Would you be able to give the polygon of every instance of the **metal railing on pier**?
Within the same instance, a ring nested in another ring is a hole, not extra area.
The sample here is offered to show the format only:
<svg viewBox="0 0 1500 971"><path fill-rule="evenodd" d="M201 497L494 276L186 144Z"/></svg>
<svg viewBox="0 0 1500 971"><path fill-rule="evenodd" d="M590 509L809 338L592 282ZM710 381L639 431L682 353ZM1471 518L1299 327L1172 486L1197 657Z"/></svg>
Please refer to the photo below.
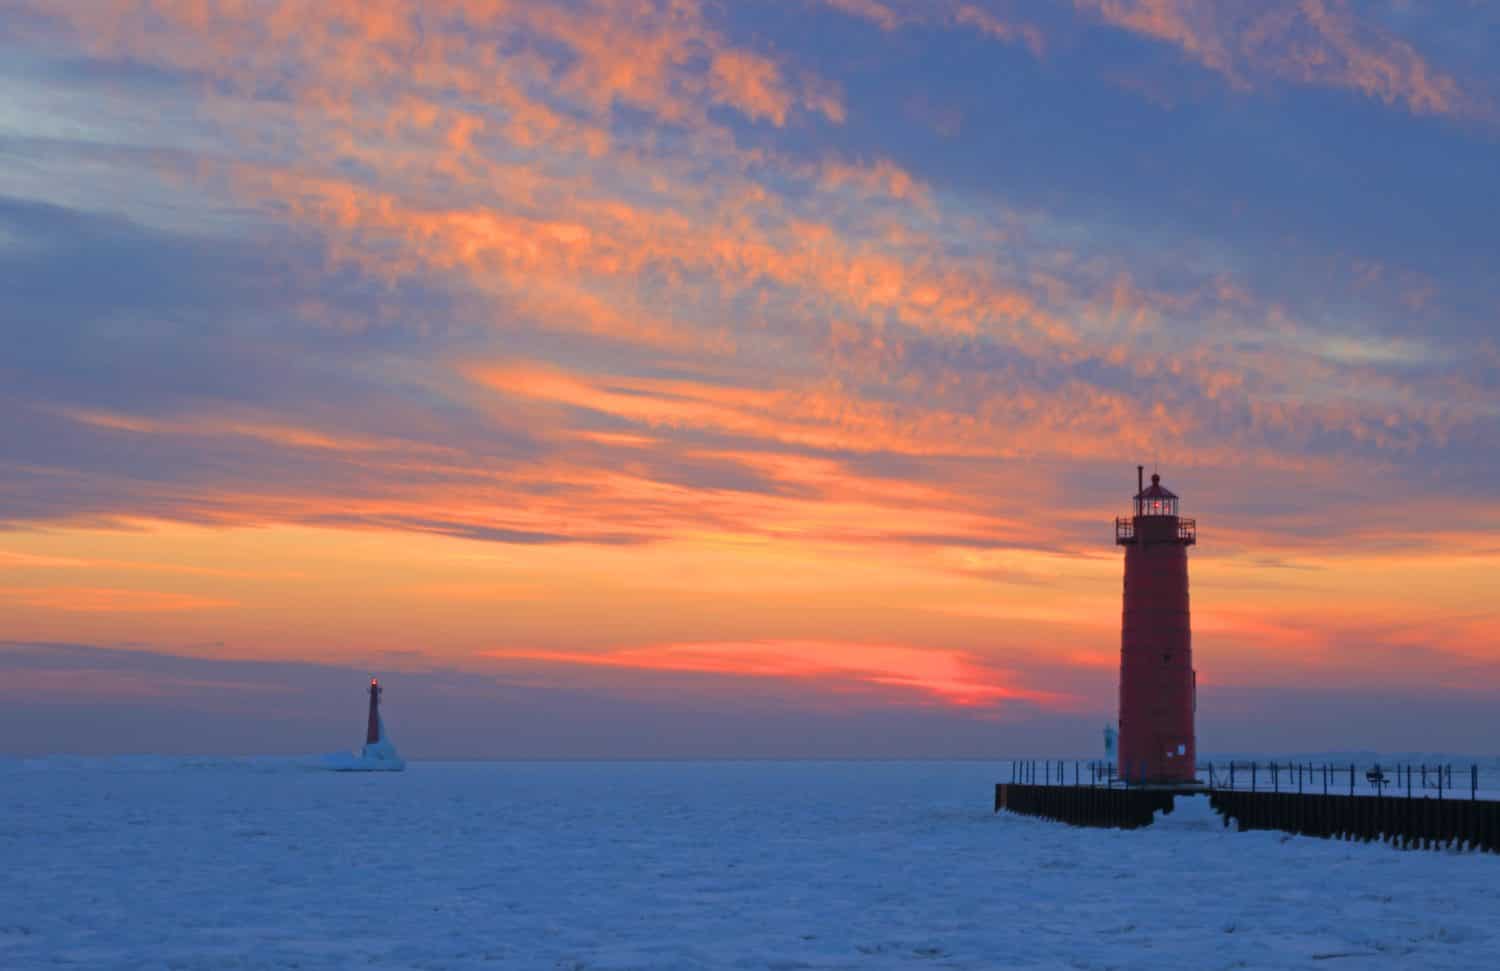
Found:
<svg viewBox="0 0 1500 971"><path fill-rule="evenodd" d="M1196 783L1209 790L1238 790L1256 792L1424 797L1442 800L1479 799L1483 791L1500 788L1492 779L1482 783L1479 764L1373 763L1363 766L1353 762L1233 761L1200 763L1196 768ZM1116 764L1104 761L1030 759L1011 761L1011 784L1129 788L1151 784L1137 782L1145 773L1125 767L1124 775Z"/></svg>
<svg viewBox="0 0 1500 971"><path fill-rule="evenodd" d="M1451 764L1374 763L1363 768L1354 763L1264 762L1225 762L1198 765L1198 777L1212 790L1224 789L1231 790L1359 795L1419 797L1478 800L1482 789L1478 763L1464 767Z"/></svg>

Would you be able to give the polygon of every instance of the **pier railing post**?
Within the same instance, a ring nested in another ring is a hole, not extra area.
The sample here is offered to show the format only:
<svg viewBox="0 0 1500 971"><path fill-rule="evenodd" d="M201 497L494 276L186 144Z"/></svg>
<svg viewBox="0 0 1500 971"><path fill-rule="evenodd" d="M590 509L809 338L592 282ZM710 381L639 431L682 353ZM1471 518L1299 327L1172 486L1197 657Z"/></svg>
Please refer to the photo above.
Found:
<svg viewBox="0 0 1500 971"><path fill-rule="evenodd" d="M1477 787L1478 779L1477 764L1471 764L1471 800L1477 800Z"/></svg>
<svg viewBox="0 0 1500 971"><path fill-rule="evenodd" d="M1251 767L1251 791L1255 792L1257 788L1257 763L1252 760Z"/></svg>
<svg viewBox="0 0 1500 971"><path fill-rule="evenodd" d="M1355 793L1355 765L1351 762L1349 766L1349 793L1352 797Z"/></svg>

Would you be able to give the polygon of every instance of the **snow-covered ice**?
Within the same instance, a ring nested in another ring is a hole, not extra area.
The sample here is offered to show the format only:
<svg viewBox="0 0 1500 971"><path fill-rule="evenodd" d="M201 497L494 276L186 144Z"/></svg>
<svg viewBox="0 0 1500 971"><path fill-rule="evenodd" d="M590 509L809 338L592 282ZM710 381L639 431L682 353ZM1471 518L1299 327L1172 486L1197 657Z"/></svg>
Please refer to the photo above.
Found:
<svg viewBox="0 0 1500 971"><path fill-rule="evenodd" d="M1226 831L1194 801L1152 828L1130 832L1087 830L991 811L994 783L1010 773L1003 763L416 763L399 775L316 772L317 761L156 759L0 761L0 968L732 968L1468 968L1492 966L1500 941L1500 857Z"/></svg>

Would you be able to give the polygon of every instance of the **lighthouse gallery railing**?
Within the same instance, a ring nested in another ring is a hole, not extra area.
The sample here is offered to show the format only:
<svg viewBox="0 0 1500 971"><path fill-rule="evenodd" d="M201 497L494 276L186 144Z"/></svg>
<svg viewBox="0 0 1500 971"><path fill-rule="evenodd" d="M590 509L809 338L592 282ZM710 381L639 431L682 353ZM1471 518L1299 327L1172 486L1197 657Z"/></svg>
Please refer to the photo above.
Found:
<svg viewBox="0 0 1500 971"><path fill-rule="evenodd" d="M1135 523L1133 518L1120 517L1115 519L1116 537L1116 542L1132 542L1135 538ZM1183 517L1178 519L1177 539L1192 542L1196 542L1196 519Z"/></svg>

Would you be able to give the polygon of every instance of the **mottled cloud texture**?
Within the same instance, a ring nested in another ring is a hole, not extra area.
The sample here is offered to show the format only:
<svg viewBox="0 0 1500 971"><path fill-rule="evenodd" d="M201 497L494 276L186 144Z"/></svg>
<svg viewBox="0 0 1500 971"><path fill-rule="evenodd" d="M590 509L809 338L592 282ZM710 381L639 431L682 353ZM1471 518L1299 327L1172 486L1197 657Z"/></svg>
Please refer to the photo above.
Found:
<svg viewBox="0 0 1500 971"><path fill-rule="evenodd" d="M1157 464L1202 525L1193 576L1200 679L1246 707L1291 681L1347 699L1495 696L1500 625L1500 394L1496 70L1481 40L1500 25L1487 5L1456 3L1443 14L1392 0L809 1L754 5L674 0L402 0L127 0L72 5L10 0L0 21L0 338L0 640L134 650L110 664L35 661L27 697L41 708L139 691L148 658L365 666L628 703L704 743L661 751L742 750L742 726L715 734L713 713L743 692L821 720L919 712L934 755L945 750L932 726L1098 725L1112 716L1120 567L1109 524L1133 490L1135 463ZM1495 731L1468 703L1453 706L1446 737ZM1253 749L1252 721L1224 720L1209 745ZM1314 746L1359 746L1332 723ZM872 740L867 754L913 749Z"/></svg>

